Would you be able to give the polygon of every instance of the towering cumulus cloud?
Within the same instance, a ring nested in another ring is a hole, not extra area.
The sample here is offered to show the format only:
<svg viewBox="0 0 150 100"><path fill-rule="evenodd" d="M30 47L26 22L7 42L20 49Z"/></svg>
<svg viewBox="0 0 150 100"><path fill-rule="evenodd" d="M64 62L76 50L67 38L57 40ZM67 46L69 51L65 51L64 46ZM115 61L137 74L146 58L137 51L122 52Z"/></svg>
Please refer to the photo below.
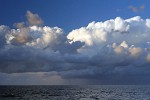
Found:
<svg viewBox="0 0 150 100"><path fill-rule="evenodd" d="M57 27L39 26L44 23L41 18L36 14L34 14L28 10L27 14L27 18L29 25L24 25L24 22L18 23L15 24L18 29L11 29L7 26L1 25L0 28L0 72L5 74L10 73L36 72L40 73L54 73L58 76L64 79L79 79L94 80L93 83L96 82L103 84L104 83L111 83L109 84L117 83L124 84L133 82L141 83L144 81L150 82L149 78L150 74L150 38L150 19L143 19L138 16L125 20L119 17L103 22L92 22L87 25L89 26L79 28L74 30L69 33L64 33L62 29Z"/></svg>

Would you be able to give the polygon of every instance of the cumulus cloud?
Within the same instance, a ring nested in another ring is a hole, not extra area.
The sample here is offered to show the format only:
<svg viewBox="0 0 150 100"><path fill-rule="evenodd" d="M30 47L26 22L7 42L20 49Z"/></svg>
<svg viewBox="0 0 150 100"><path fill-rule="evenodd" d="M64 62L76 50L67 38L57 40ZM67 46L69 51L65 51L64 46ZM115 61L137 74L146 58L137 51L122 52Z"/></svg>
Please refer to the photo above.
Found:
<svg viewBox="0 0 150 100"><path fill-rule="evenodd" d="M86 27L82 27L78 29L75 29L68 33L64 33L63 29L57 27L41 26L37 24L30 26L25 25L25 27L20 26L16 29L12 29L7 26L1 25L0 28L0 73L18 73L20 74L26 72L36 73L39 72L47 73L56 72L57 79L78 79L95 80L95 82L104 83L110 82L122 83L128 81L131 83L135 80L134 82L139 82L142 77L144 81L148 79L150 75L149 69L150 59L149 53L150 31L150 19L143 19L138 16L131 18L127 19L123 19L119 17L102 22L93 22L89 23ZM124 80L121 78L124 77Z"/></svg>
<svg viewBox="0 0 150 100"><path fill-rule="evenodd" d="M101 80L102 77L111 77L108 75L122 75L125 77L135 78L134 75L137 76L142 74L143 73L149 74L150 73L143 69L146 67L149 69L149 62L148 64L149 58L148 54L149 52L149 39L150 33L149 35L150 30L149 25L149 19L144 20L138 16L136 17L131 18L125 20L119 17L115 19L108 20L104 22L94 22L90 23L87 27L83 27L79 29L74 30L68 34L67 39L71 39L75 42L78 41L85 42L85 45L78 49L78 52L82 55L89 57L89 58L86 65L84 66L89 66L87 70L81 70L81 74L84 76L94 76L92 78L96 77L98 74ZM133 71L133 70L137 70L138 71ZM78 76L79 75L80 77L80 74L76 75ZM85 75L83 74L85 73L87 74ZM65 76L67 76L66 73ZM73 76L75 76L74 73ZM131 75L134 74L133 76Z"/></svg>
<svg viewBox="0 0 150 100"><path fill-rule="evenodd" d="M20 23L15 23L14 26L19 29L24 28L25 27L25 23L23 22L18 22Z"/></svg>
<svg viewBox="0 0 150 100"><path fill-rule="evenodd" d="M146 60L150 62L150 54L148 54L146 58Z"/></svg>
<svg viewBox="0 0 150 100"><path fill-rule="evenodd" d="M37 15L39 14L33 14L32 12L28 11L27 10L27 14L26 14L28 22L30 25L42 25L43 24L43 20Z"/></svg>
<svg viewBox="0 0 150 100"><path fill-rule="evenodd" d="M5 37L7 33L11 32L9 31L9 27L2 25L0 27L0 48L4 47L6 44L6 37Z"/></svg>

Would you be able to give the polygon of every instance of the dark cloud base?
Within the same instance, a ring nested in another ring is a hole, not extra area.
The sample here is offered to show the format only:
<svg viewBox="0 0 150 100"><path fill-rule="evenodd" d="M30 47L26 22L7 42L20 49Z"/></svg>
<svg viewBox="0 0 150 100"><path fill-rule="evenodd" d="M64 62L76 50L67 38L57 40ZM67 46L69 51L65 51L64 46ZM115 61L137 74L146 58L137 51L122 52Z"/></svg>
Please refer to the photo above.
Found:
<svg viewBox="0 0 150 100"><path fill-rule="evenodd" d="M43 26L43 21L38 15L28 11L26 17L27 15L28 24L27 22L26 26L24 22L19 23L15 23L16 29L11 29L7 26L3 25L0 26L0 70L1 74L0 79L2 80L0 84L8 84L10 81L15 83L17 79L16 84L22 84L23 82L26 84L33 83L38 82L40 84L51 84L49 83L56 84L58 83L63 84L150 84L149 75L150 77L150 55L149 50L150 34L150 19L143 19L138 16L125 20L119 17L103 22L94 22L90 23L87 27L83 27L79 29L76 29L71 32L67 34L60 28L56 27ZM40 82L41 78L43 78L43 83ZM34 77L37 80L33 80Z"/></svg>

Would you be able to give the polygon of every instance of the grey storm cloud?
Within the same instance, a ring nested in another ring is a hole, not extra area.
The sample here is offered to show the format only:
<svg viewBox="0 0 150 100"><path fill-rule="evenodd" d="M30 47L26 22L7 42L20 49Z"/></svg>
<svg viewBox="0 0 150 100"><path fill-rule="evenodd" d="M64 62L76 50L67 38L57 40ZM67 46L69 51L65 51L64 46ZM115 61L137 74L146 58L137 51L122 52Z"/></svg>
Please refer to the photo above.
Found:
<svg viewBox="0 0 150 100"><path fill-rule="evenodd" d="M89 26L79 28L72 31L68 33L64 33L63 29L56 27L43 26L39 26L40 21L39 16L28 11L27 16L29 22L29 16L33 18L33 23L29 25L31 26L23 25L24 23L17 24L17 29L12 29L7 26L1 25L0 28L0 73L19 73L38 72L48 73L55 72L59 76L65 79L92 79L98 81L102 83L114 81L122 83L128 83L127 81L128 79L129 83L133 80L137 81L141 79L143 81L148 80L150 74L149 69L150 71L150 43L150 19L143 19L138 16L128 19L123 19L119 17L102 22L92 22L87 25ZM36 23L37 19L39 22Z"/></svg>

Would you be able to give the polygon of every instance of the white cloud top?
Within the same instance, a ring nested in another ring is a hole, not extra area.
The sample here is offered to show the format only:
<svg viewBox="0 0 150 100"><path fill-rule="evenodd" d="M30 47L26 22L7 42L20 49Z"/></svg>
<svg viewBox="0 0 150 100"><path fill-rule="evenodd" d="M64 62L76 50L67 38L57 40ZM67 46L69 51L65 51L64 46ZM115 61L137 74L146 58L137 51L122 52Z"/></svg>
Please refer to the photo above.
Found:
<svg viewBox="0 0 150 100"><path fill-rule="evenodd" d="M1 25L0 28L0 72L5 73L10 73L33 72L51 72L55 71L58 75L64 78L84 78L101 79L101 81L105 81L107 79L118 79L122 80L121 78L122 76L126 78L129 77L134 80L134 75L146 76L150 74L149 70L148 72L150 61L150 19L143 19L138 16L125 20L119 17L103 22L93 22L89 23L87 27L83 27L74 30L67 34L63 32L63 29L56 27L42 26L38 26L42 23L36 20L31 22L30 26L26 26L19 24L18 29L11 29L7 26ZM28 12L29 17L34 17L34 13ZM35 15L36 19L40 20L39 15Z"/></svg>

